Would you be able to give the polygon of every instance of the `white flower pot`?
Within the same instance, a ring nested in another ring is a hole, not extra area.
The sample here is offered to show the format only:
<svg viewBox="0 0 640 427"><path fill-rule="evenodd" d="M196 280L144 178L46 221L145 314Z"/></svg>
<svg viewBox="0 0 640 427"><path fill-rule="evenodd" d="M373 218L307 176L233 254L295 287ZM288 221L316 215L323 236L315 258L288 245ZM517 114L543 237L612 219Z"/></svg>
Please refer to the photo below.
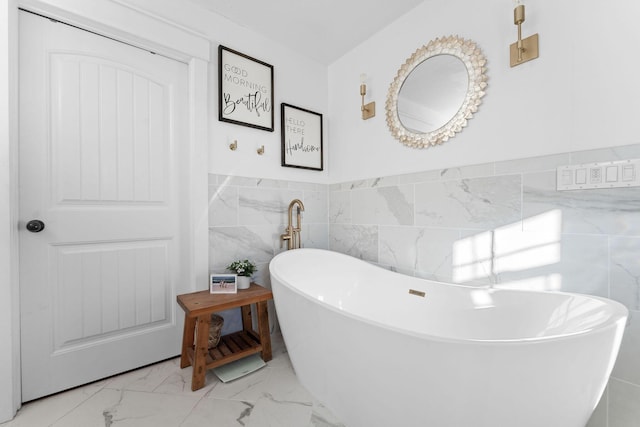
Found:
<svg viewBox="0 0 640 427"><path fill-rule="evenodd" d="M248 289L250 286L251 281L251 277L245 276L238 276L237 279L237 289L241 290L244 289Z"/></svg>

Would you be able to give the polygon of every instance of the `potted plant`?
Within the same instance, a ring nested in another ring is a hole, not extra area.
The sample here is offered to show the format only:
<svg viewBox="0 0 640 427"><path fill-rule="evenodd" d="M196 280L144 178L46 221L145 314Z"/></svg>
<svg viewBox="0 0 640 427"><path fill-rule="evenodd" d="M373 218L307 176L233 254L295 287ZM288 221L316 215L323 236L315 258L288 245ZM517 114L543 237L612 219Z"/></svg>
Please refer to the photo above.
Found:
<svg viewBox="0 0 640 427"><path fill-rule="evenodd" d="M236 273L238 277L237 284L237 289L247 289L250 287L251 277L257 269L256 265L249 260L245 259L246 260L238 260L233 262L225 268Z"/></svg>

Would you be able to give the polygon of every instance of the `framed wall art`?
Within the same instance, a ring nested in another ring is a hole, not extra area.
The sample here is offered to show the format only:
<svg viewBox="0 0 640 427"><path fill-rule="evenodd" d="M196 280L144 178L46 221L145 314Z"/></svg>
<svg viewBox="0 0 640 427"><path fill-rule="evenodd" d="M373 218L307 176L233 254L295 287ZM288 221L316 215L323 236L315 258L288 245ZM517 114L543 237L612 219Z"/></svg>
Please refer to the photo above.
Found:
<svg viewBox="0 0 640 427"><path fill-rule="evenodd" d="M270 131L274 131L274 100L273 89L274 83L273 66L221 45L218 51L219 75L219 120L222 121L255 128Z"/></svg>
<svg viewBox="0 0 640 427"><path fill-rule="evenodd" d="M322 171L323 169L323 133L322 114L321 114L288 104L282 103L281 108L282 134L282 166L308 169Z"/></svg>

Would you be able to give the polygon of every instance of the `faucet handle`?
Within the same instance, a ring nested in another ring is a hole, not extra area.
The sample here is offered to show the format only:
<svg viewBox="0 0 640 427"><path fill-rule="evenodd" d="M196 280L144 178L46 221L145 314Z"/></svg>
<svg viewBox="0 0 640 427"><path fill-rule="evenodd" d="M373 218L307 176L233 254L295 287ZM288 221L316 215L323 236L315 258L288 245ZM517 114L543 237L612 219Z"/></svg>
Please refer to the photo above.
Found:
<svg viewBox="0 0 640 427"><path fill-rule="evenodd" d="M287 234L283 234L281 235L280 236L280 246L281 250L283 247L283 243L285 240L289 240L291 239L291 235Z"/></svg>

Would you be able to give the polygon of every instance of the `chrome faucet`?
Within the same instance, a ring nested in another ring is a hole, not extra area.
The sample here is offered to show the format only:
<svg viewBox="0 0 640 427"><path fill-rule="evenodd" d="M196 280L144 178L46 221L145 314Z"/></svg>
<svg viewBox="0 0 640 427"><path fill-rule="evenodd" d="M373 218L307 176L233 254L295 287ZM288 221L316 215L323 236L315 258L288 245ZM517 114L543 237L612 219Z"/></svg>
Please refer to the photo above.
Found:
<svg viewBox="0 0 640 427"><path fill-rule="evenodd" d="M296 249L301 247L301 238L300 234L301 228L301 212L304 211L304 206L301 200L295 199L290 202L288 209L288 225L285 231L285 233L280 236L280 247L282 248L283 241L287 241L287 249ZM298 205L297 210L297 220L296 227L293 226L293 210L296 204Z"/></svg>

